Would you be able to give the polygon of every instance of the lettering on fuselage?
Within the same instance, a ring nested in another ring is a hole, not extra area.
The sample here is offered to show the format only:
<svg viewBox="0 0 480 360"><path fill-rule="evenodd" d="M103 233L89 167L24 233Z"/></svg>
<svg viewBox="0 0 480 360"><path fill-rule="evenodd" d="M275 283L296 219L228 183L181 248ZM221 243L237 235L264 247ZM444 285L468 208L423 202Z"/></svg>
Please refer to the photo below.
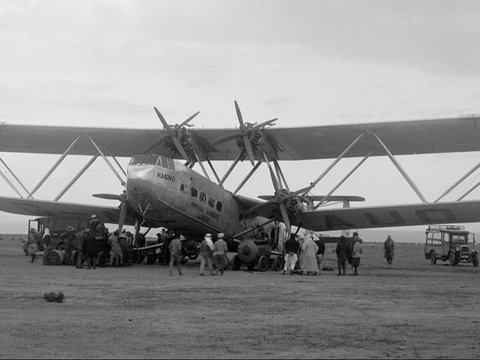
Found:
<svg viewBox="0 0 480 360"><path fill-rule="evenodd" d="M213 218L215 220L219 220L219 214L216 213L206 208L200 204L196 202L192 201L191 204L191 208L195 210L195 217L202 221L207 222L211 222L209 221Z"/></svg>
<svg viewBox="0 0 480 360"><path fill-rule="evenodd" d="M164 179L173 182L175 182L175 176L170 174L167 174L160 172L157 171L156 174L156 178L159 179Z"/></svg>

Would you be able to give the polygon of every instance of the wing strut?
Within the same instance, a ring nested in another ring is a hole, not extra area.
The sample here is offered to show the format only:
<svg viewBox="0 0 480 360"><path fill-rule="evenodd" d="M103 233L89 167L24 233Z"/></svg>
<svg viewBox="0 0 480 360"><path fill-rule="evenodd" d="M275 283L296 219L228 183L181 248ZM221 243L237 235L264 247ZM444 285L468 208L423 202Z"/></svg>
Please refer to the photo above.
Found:
<svg viewBox="0 0 480 360"><path fill-rule="evenodd" d="M449 193L462 182L480 167L480 162L470 170L452 185L439 196L434 202L436 203ZM459 199L457 200L459 201L462 199L475 188L479 185L477 185L466 194L465 194Z"/></svg>
<svg viewBox="0 0 480 360"><path fill-rule="evenodd" d="M374 151L372 150L350 171L331 191L320 200L318 204L313 207L313 210L315 210L325 202L325 200L329 198L333 193L339 187L360 167L368 158L372 153ZM345 206L345 202L344 200L344 204Z"/></svg>
<svg viewBox="0 0 480 360"><path fill-rule="evenodd" d="M7 164L0 156L0 160L7 170L13 177L26 193L27 194L29 194L29 191ZM18 190L14 185L3 172L0 171L1 175L5 180L20 197L23 198L23 197Z"/></svg>
<svg viewBox="0 0 480 360"><path fill-rule="evenodd" d="M411 178L409 176L386 146L377 135L375 132L371 132L384 149L392 162L397 168L402 175L424 204L427 204L428 202L422 194Z"/></svg>
<svg viewBox="0 0 480 360"><path fill-rule="evenodd" d="M258 161L255 165L246 176L238 186L234 192L234 194L238 194L237 193L243 186L253 174L259 167L261 165L261 161Z"/></svg>
<svg viewBox="0 0 480 360"><path fill-rule="evenodd" d="M58 201L70 188L80 177L93 163L93 162L97 159L98 155L94 155L77 174L65 187L55 198L54 201Z"/></svg>
<svg viewBox="0 0 480 360"><path fill-rule="evenodd" d="M59 158L51 168L44 176L40 181L29 194L27 198L33 198L33 195L48 178L53 172L60 164L65 158L68 154L69 152L78 141L81 137L79 135L70 145Z"/></svg>
<svg viewBox="0 0 480 360"><path fill-rule="evenodd" d="M127 184L125 182L115 169L111 163L103 153L98 146L89 135L88 138L97 150L107 164L120 181L123 187L124 186Z"/></svg>
<svg viewBox="0 0 480 360"><path fill-rule="evenodd" d="M328 174L329 171L341 160L356 143L364 136L365 132L362 132L338 157L327 167L327 168L316 180L311 183L309 187L303 194L304 195L305 195L314 188L323 177Z"/></svg>

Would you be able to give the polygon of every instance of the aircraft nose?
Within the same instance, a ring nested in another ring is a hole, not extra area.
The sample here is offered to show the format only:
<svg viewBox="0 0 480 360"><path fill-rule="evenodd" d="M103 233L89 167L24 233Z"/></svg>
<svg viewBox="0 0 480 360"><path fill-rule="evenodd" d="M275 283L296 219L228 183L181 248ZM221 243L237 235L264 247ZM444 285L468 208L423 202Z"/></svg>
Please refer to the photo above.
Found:
<svg viewBox="0 0 480 360"><path fill-rule="evenodd" d="M136 194L141 195L145 194L149 192L153 181L153 169L150 167L131 167L128 169L127 180L127 192L130 194Z"/></svg>

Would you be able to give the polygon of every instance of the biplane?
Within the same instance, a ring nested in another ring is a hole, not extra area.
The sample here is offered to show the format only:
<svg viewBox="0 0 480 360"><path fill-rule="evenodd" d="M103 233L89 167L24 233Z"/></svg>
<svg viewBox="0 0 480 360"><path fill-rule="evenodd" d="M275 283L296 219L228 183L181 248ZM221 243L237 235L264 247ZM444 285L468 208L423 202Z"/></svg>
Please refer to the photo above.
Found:
<svg viewBox="0 0 480 360"><path fill-rule="evenodd" d="M396 156L434 153L480 151L480 116L425 120L305 127L276 127L277 118L254 124L245 121L236 101L235 110L239 124L238 128L197 129L191 124L198 112L179 124L170 125L156 107L154 109L163 127L154 129L131 129L88 127L0 125L0 152L59 154L59 159L34 188L29 190L22 184L25 196L16 188L19 197L0 197L0 210L11 213L46 217L53 216L64 218L87 218L94 213L104 222L117 223L121 229L125 224L148 228L165 227L192 238L201 239L206 232L223 233L229 238L241 240L260 228L279 222L285 224L288 233L292 226L318 231L405 226L431 224L478 222L480 218L480 200L462 200L471 189L456 201L441 200L480 166L476 166L446 190L435 201L427 201L420 190L398 161ZM365 200L362 196L337 194L336 190L370 157L387 156L421 200L413 204L350 207L350 202ZM125 187L122 194L93 194L100 198L118 200L119 206L105 206L63 202L59 199L98 157L102 157ZM34 198L36 191L67 155L91 156L89 160L54 200L42 200ZM282 161L300 161L310 159L331 159L331 164L301 189L291 189L281 166ZM262 164L267 167L273 189L272 194L254 198L238 195L239 191ZM318 183L342 158L359 158L358 162L338 184L321 195L312 195ZM251 169L233 190L224 189L225 181L240 162L251 162ZM213 164L219 160L232 162L227 171L220 175ZM126 170L115 170L119 157L129 157L130 161ZM331 201L341 201L346 205L342 208L332 208L323 206Z"/></svg>

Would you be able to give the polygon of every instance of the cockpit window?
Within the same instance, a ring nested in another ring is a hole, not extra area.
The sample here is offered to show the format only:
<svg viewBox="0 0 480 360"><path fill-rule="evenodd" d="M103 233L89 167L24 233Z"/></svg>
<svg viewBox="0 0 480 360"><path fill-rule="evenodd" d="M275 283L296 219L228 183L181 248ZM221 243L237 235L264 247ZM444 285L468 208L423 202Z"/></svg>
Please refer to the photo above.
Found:
<svg viewBox="0 0 480 360"><path fill-rule="evenodd" d="M141 165L143 164L148 165L148 164L160 166L170 170L175 170L174 162L173 159L153 154L143 154L139 155L136 155L131 158L129 165Z"/></svg>

